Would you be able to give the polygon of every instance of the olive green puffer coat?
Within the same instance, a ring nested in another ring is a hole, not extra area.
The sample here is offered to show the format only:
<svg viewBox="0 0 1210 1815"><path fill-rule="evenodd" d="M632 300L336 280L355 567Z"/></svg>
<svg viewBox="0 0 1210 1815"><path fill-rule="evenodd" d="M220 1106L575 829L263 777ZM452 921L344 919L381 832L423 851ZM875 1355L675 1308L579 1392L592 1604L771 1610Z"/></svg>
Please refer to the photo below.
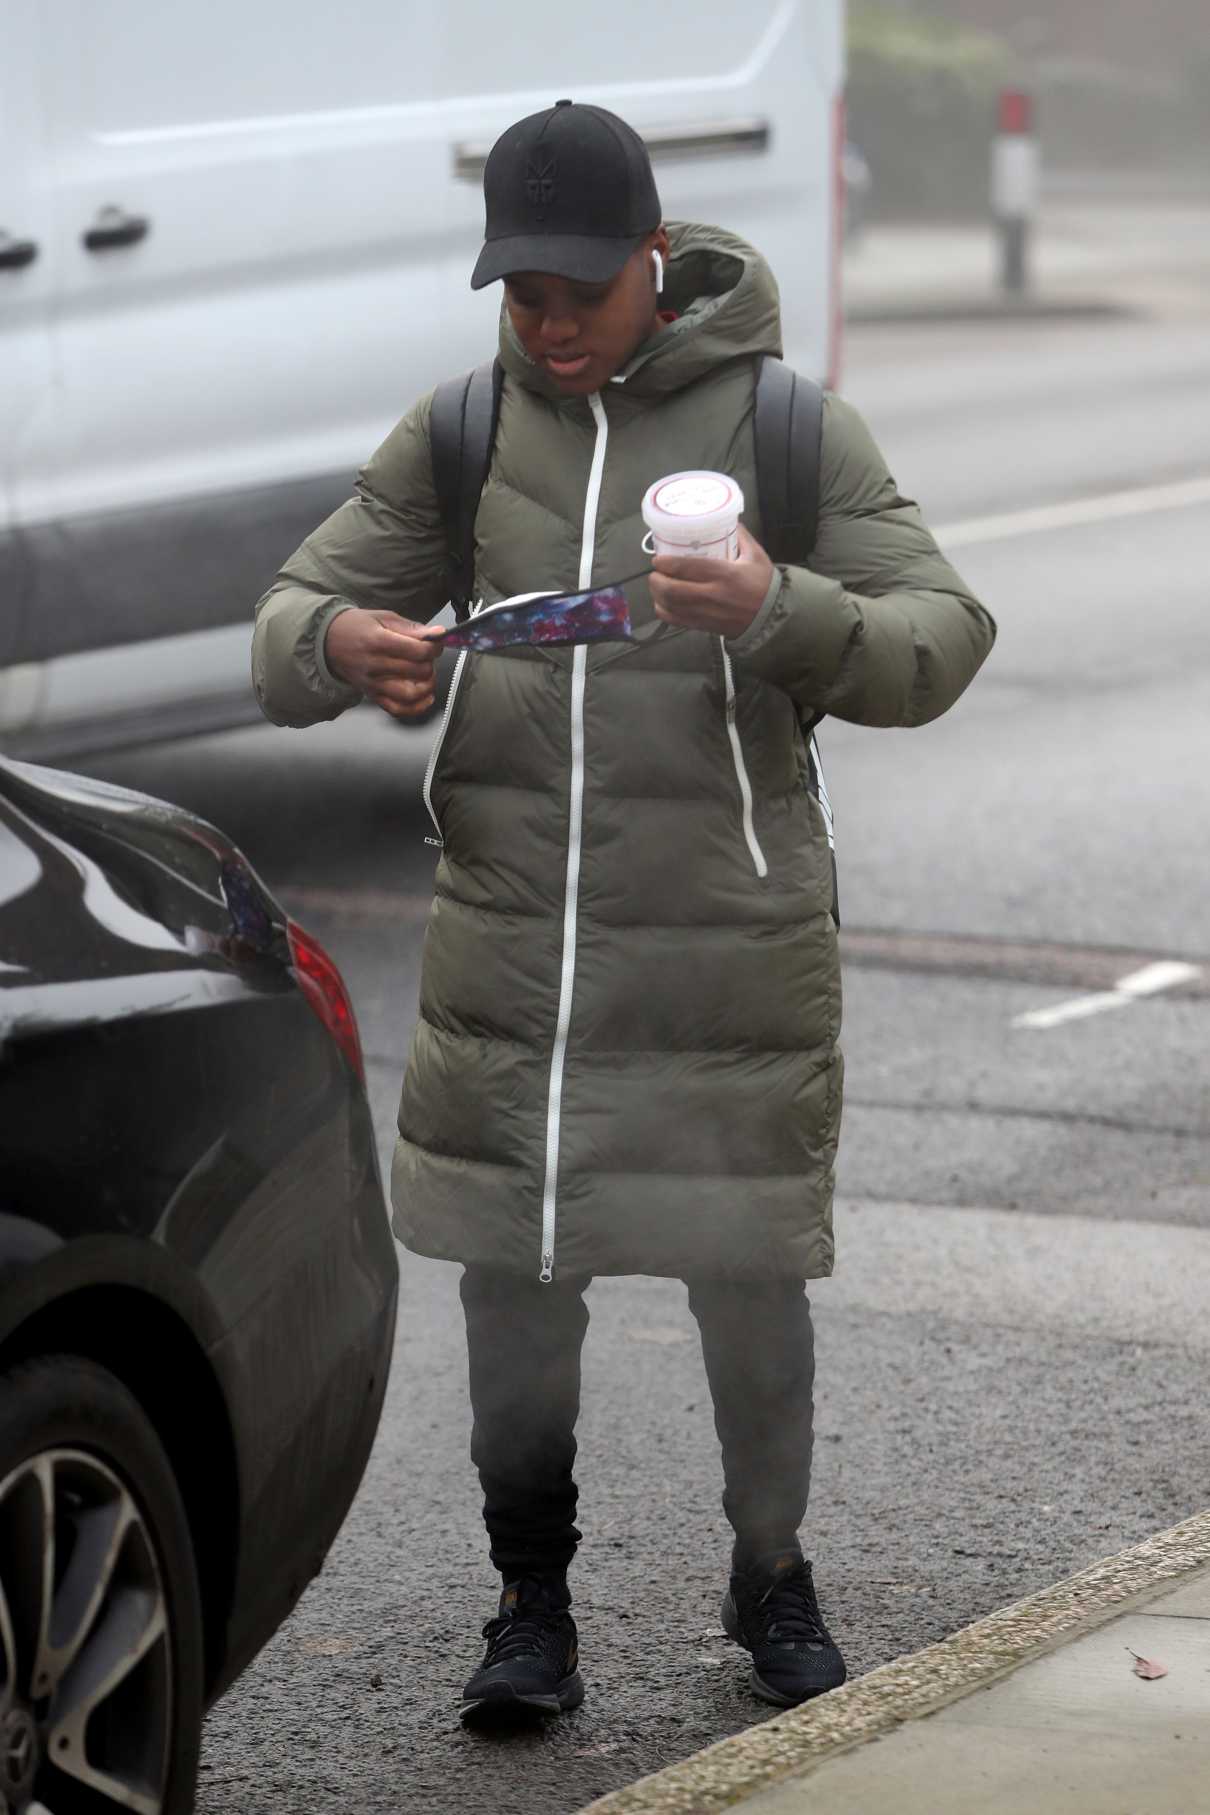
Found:
<svg viewBox="0 0 1210 1815"><path fill-rule="evenodd" d="M656 620L643 582L628 587L637 642L462 656L425 791L443 845L424 950L419 1016L403 1090L393 1182L396 1232L407 1246L428 1255L530 1272L823 1276L832 1268L831 1193L841 1105L840 982L826 817L809 785L801 716L824 712L870 726L918 725L946 711L970 681L993 643L994 627L901 495L857 413L829 395L824 418L819 536L811 567L781 569L753 626L731 643ZM486 599L607 580L640 566L640 499L654 479L686 467L725 470L745 489L748 525L760 536L752 435L753 354L780 351L777 288L759 254L720 229L675 227L664 300L680 312L599 396L564 398L503 325L505 380L496 450L477 520L477 588ZM258 608L253 677L266 715L294 726L337 715L358 697L325 670L321 640L332 615L352 603L426 618L441 607L444 550L431 477L427 399L412 410L368 463L354 497L302 545Z"/></svg>

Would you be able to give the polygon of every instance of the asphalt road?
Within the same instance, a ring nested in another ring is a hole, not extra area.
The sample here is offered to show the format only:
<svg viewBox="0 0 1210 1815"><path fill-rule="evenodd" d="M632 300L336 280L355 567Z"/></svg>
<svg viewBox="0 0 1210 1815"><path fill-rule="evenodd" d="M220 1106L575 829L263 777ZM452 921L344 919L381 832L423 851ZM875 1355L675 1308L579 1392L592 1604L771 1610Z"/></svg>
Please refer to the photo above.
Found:
<svg viewBox="0 0 1210 1815"><path fill-rule="evenodd" d="M817 1475L806 1535L831 1623L858 1672L915 1647L1205 1506L1210 1279L1210 996L1189 985L1041 1029L1014 1023L1160 958L1209 963L1209 509L1173 503L1132 516L984 534L954 555L1001 621L994 660L951 716L910 735L827 725L823 748L837 814L845 926L923 939L854 944L846 979L848 1086L835 1280L818 1283L819 1373ZM460 1732L454 1710L494 1597L466 1450L468 1421L455 1269L405 1258L399 1341L386 1415L363 1491L324 1572L287 1626L210 1718L199 1807L207 1815L563 1813L763 1716L715 1622L727 1551L709 1406L682 1287L644 1279L592 1287L580 1467L585 1544L574 1578L589 1700L575 1717L503 1744ZM1210 475L1210 338L1202 321L874 329L850 337L848 389L934 524L955 530L972 518ZM362 1024L385 1155L410 1023L432 858L419 799L423 740L366 712L304 734L262 729L94 762L96 772L179 799L223 824L346 969Z"/></svg>

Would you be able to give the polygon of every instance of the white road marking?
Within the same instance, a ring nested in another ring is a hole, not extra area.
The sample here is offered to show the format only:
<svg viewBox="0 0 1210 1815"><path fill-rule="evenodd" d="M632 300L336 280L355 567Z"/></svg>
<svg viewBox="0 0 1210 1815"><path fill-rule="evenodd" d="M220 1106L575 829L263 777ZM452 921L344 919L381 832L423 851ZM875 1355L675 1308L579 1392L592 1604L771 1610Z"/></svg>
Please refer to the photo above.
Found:
<svg viewBox="0 0 1210 1815"><path fill-rule="evenodd" d="M1200 975L1200 967L1179 961L1166 960L1154 962L1124 976L1110 990L1082 996L1050 1008L1031 1011L1014 1018L1012 1026L1043 1029L1127 1005L1131 1002L1190 981Z"/></svg>
<svg viewBox="0 0 1210 1815"><path fill-rule="evenodd" d="M1187 481L1114 492L1064 503L961 521L934 529L935 539L948 550L997 540L1210 503L1210 476Z"/></svg>
<svg viewBox="0 0 1210 1815"><path fill-rule="evenodd" d="M1154 962L1120 979L1115 986L1115 990L1134 996L1150 995L1191 980L1200 974L1200 967L1183 961L1168 960Z"/></svg>

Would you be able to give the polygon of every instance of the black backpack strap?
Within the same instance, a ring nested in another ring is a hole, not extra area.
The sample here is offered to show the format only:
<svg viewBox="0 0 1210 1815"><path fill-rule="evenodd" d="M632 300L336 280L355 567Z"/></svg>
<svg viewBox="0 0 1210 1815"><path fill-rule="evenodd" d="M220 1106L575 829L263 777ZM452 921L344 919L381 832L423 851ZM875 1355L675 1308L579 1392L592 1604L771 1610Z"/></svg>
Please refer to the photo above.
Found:
<svg viewBox="0 0 1210 1815"><path fill-rule="evenodd" d="M446 541L450 596L459 622L468 617L474 581L474 530L479 501L489 469L499 413L503 370L498 358L439 385L432 396L430 434L433 477Z"/></svg>
<svg viewBox="0 0 1210 1815"><path fill-rule="evenodd" d="M758 363L754 397L755 466L764 546L774 563L804 565L814 548L818 530L823 404L823 390L773 356L762 356ZM802 729L807 752L808 786L819 802L825 818L832 863L834 921L839 928L838 881L830 804L826 793L815 729L822 714L803 720Z"/></svg>
<svg viewBox="0 0 1210 1815"><path fill-rule="evenodd" d="M823 406L823 389L774 357L765 355L758 362L754 396L755 461L760 515L765 548L775 563L803 565L815 546L818 519Z"/></svg>

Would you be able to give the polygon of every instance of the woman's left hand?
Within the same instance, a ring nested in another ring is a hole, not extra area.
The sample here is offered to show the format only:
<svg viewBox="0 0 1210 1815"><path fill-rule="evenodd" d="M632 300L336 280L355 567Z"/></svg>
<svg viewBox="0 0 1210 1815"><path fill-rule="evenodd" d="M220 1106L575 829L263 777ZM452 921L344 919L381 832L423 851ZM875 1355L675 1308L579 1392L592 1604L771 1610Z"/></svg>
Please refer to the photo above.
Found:
<svg viewBox="0 0 1210 1815"><path fill-rule="evenodd" d="M649 584L656 615L668 623L734 639L748 629L767 596L774 566L761 546L741 524L738 529L739 559L726 561L656 555Z"/></svg>

